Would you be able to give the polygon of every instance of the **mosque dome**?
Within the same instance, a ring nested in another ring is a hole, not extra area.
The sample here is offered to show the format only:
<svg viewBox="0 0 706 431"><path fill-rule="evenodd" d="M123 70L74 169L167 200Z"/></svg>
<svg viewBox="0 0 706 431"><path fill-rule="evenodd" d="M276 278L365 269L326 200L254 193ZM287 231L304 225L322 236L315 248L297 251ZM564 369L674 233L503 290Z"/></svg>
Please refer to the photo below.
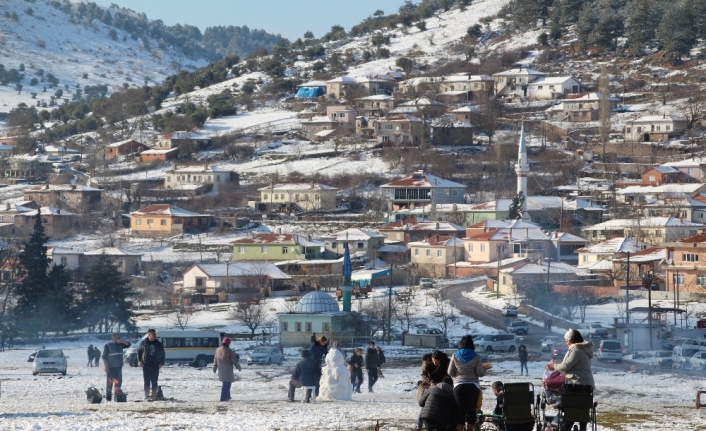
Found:
<svg viewBox="0 0 706 431"><path fill-rule="evenodd" d="M333 312L340 311L337 302L330 294L319 291L313 291L303 296L297 305L295 311L299 313L310 313Z"/></svg>

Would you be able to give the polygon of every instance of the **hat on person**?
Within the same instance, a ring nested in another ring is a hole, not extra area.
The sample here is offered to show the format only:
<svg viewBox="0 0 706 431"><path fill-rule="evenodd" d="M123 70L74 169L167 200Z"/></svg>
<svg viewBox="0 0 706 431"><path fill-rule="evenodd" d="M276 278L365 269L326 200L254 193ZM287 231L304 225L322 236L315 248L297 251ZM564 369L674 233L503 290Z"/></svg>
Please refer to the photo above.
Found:
<svg viewBox="0 0 706 431"><path fill-rule="evenodd" d="M222 340L222 345L226 345L226 346L230 345L230 343L231 341L229 337L224 337Z"/></svg>

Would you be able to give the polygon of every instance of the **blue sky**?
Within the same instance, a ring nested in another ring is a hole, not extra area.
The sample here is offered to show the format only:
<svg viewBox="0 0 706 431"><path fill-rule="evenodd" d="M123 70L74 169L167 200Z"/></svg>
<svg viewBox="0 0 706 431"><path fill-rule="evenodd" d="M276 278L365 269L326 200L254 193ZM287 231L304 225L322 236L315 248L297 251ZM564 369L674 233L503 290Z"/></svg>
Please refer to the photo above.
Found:
<svg viewBox="0 0 706 431"><path fill-rule="evenodd" d="M347 30L365 18L373 14L377 9L381 9L387 14L396 12L405 0L364 0L346 1L324 0L149 0L91 0L100 5L108 6L112 3L139 12L145 12L150 19L160 19L167 25L173 25L178 23L196 25L203 31L207 26L224 25L246 25L252 29L258 28L273 33L279 33L292 41L303 35L305 31L311 30L317 38L329 31L332 25L339 24Z"/></svg>

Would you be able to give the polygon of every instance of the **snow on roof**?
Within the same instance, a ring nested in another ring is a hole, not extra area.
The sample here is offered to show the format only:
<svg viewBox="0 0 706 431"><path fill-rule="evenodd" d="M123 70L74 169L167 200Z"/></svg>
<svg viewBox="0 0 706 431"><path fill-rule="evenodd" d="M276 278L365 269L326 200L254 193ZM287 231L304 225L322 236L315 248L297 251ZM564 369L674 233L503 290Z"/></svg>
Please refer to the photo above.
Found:
<svg viewBox="0 0 706 431"><path fill-rule="evenodd" d="M408 243L408 246L429 247L464 247L464 243L463 239L458 238L454 237L444 236L440 236L438 240L434 237L428 238L424 240L412 242Z"/></svg>
<svg viewBox="0 0 706 431"><path fill-rule="evenodd" d="M170 149L160 150L154 149L146 150L140 153L140 154L145 155L158 155L167 154L179 151L179 148L172 148Z"/></svg>
<svg viewBox="0 0 706 431"><path fill-rule="evenodd" d="M529 75L546 75L546 73L523 67L520 68L515 68L500 72L493 74L493 76L508 76Z"/></svg>
<svg viewBox="0 0 706 431"><path fill-rule="evenodd" d="M302 123L335 123L336 121L326 116L313 116L312 118L308 120L302 121Z"/></svg>
<svg viewBox="0 0 706 431"><path fill-rule="evenodd" d="M137 215L169 215L177 217L210 217L210 215L199 214L174 206L167 204L153 204L134 212L130 213L132 216Z"/></svg>
<svg viewBox="0 0 706 431"><path fill-rule="evenodd" d="M225 168L217 166L206 166L202 165L192 166L187 166L177 167L176 165L171 169L165 170L165 172L188 173L213 172L233 172L232 170Z"/></svg>
<svg viewBox="0 0 706 431"><path fill-rule="evenodd" d="M667 258L667 249L654 247L631 254L629 259L631 263L640 263L660 261ZM627 257L623 258L614 259L614 261L621 262L627 262Z"/></svg>
<svg viewBox="0 0 706 431"><path fill-rule="evenodd" d="M237 239L231 242L231 244L285 244L296 245L294 234L263 233L259 232L254 234L250 237L245 237Z"/></svg>
<svg viewBox="0 0 706 431"><path fill-rule="evenodd" d="M27 191L34 192L45 192L47 193L60 191L61 192L69 192L73 191L88 192L95 191L102 192L102 189L93 188L88 186L79 185L63 184L57 185L42 185L34 187L27 189Z"/></svg>
<svg viewBox="0 0 706 431"><path fill-rule="evenodd" d="M188 272L196 267L200 268L204 273L210 277L231 277L264 276L270 279L277 280L284 280L291 279L291 276L283 272L276 266L272 263L266 262L237 262L239 263L221 264L195 264L184 273Z"/></svg>
<svg viewBox="0 0 706 431"><path fill-rule="evenodd" d="M656 166L648 169L648 171L653 169L656 170L661 173L675 173L682 172L677 169L673 167L665 165L661 165L663 166Z"/></svg>
<svg viewBox="0 0 706 431"><path fill-rule="evenodd" d="M94 250L89 251L82 253L85 255L97 255L120 256L143 256L143 254L141 253L130 252L116 247L104 247Z"/></svg>
<svg viewBox="0 0 706 431"><path fill-rule="evenodd" d="M125 140L109 144L106 146L114 148L122 146L126 144L134 142L140 145L144 145L143 146L145 145L141 143L132 139L129 139Z"/></svg>
<svg viewBox="0 0 706 431"><path fill-rule="evenodd" d="M453 96L458 95L465 94L470 92L470 90L452 90L448 91L442 92L437 95L441 96Z"/></svg>
<svg viewBox="0 0 706 431"><path fill-rule="evenodd" d="M429 174L424 173L420 171L417 171L411 176L384 184L379 187L383 188L412 187L450 188L461 188L466 189L465 185L448 180Z"/></svg>
<svg viewBox="0 0 706 431"><path fill-rule="evenodd" d="M42 150L46 153L59 153L74 154L78 154L79 152L78 150L70 149L65 146L61 145L58 146L54 145L45 145Z"/></svg>
<svg viewBox="0 0 706 431"><path fill-rule="evenodd" d="M488 268L497 269L498 265L498 260L494 261L481 263L474 263L466 261L461 261L451 265L459 267L478 268ZM502 267L524 261L527 259L523 257L511 257L513 258L500 259L500 266Z"/></svg>
<svg viewBox="0 0 706 431"><path fill-rule="evenodd" d="M640 241L631 238L617 237L592 245L576 250L576 252L586 253L603 254L625 253L629 252L633 253L646 248L650 246L649 245Z"/></svg>
<svg viewBox="0 0 706 431"><path fill-rule="evenodd" d="M399 106L406 107L429 106L444 106L446 105L435 100L431 100L428 98L423 97L417 99L408 101L400 104Z"/></svg>
<svg viewBox="0 0 706 431"><path fill-rule="evenodd" d="M681 167L698 167L702 165L706 164L706 157L697 156L687 159L679 161L665 163L664 166Z"/></svg>
<svg viewBox="0 0 706 431"><path fill-rule="evenodd" d="M40 215L68 216L77 215L77 214L72 212L60 209L50 206L43 206L40 210ZM23 213L18 213L17 216L22 216L29 217L36 216L37 212L36 208L31 210Z"/></svg>
<svg viewBox="0 0 706 431"><path fill-rule="evenodd" d="M567 95L567 101L596 101L601 100L602 96L601 92L590 92L580 95L581 96L575 95ZM608 99L611 101L619 101L620 99L616 97L609 95Z"/></svg>
<svg viewBox="0 0 706 431"><path fill-rule="evenodd" d="M377 94L379 95L374 95L360 98L359 100L377 101L384 100L393 100L394 98L393 96L382 94Z"/></svg>
<svg viewBox="0 0 706 431"><path fill-rule="evenodd" d="M402 113L398 113L391 115L389 115L378 120L379 123L384 122L403 122L407 121L412 122L422 122L419 118L408 114ZM396 111L391 111L394 112Z"/></svg>
<svg viewBox="0 0 706 431"><path fill-rule="evenodd" d="M670 216L671 217L647 217L639 220L631 219L615 219L603 222L583 229L587 231L616 230L633 227L651 228L656 227L704 227L703 224L696 223Z"/></svg>
<svg viewBox="0 0 706 431"><path fill-rule="evenodd" d="M487 220L476 223L467 227L472 228L498 229L502 228L523 229L540 229L539 225L535 224L535 223L523 221L518 219L519 220Z"/></svg>
<svg viewBox="0 0 706 431"><path fill-rule="evenodd" d="M268 191L272 190L277 191L285 191L320 190L339 190L335 187L329 186L323 184L317 183L280 183L270 186L263 187L258 189L258 191Z"/></svg>
<svg viewBox="0 0 706 431"><path fill-rule="evenodd" d="M542 264L527 263L517 268L511 268L501 269L500 272L509 273L513 275L523 274L526 275L539 275L541 274L546 275L548 271L551 274L576 274L578 270L577 267L560 262L552 262L548 265L542 263Z"/></svg>
<svg viewBox="0 0 706 431"><path fill-rule="evenodd" d="M449 222L420 222L418 223L408 223L396 226L387 225L380 230L409 231L445 231L443 230L465 232L465 227Z"/></svg>
<svg viewBox="0 0 706 431"><path fill-rule="evenodd" d="M356 228L350 228L331 235L322 236L322 238L331 239L337 241L353 241L368 240L372 238L383 238L387 236L371 230Z"/></svg>
<svg viewBox="0 0 706 431"><path fill-rule="evenodd" d="M611 260L607 259L601 259L596 262L592 262L587 264L577 266L580 269L590 271L609 271L613 269L613 264Z"/></svg>
<svg viewBox="0 0 706 431"><path fill-rule="evenodd" d="M472 128L475 126L468 121L459 120L455 120L448 114L432 120L431 125L432 127L463 128Z"/></svg>
<svg viewBox="0 0 706 431"><path fill-rule="evenodd" d="M579 242L588 243L589 241L581 237L571 234L567 232L551 232L549 235L550 240L560 242Z"/></svg>
<svg viewBox="0 0 706 431"><path fill-rule="evenodd" d="M694 194L704 187L704 184L700 183L669 183L665 184L662 184L658 186L630 186L616 190L619 195L641 194L640 195L651 193L658 194L677 194L681 193L686 194Z"/></svg>
<svg viewBox="0 0 706 431"><path fill-rule="evenodd" d="M325 81L315 80L314 81L310 81L299 85L298 87L326 87L326 83Z"/></svg>
<svg viewBox="0 0 706 431"><path fill-rule="evenodd" d="M316 135L313 136L322 137L326 137L332 134L333 134L338 130L334 129L330 129L328 130L322 130L314 134Z"/></svg>
<svg viewBox="0 0 706 431"><path fill-rule="evenodd" d="M546 85L562 84L567 81L572 80L576 81L572 76L542 76L531 82L527 86Z"/></svg>
<svg viewBox="0 0 706 431"><path fill-rule="evenodd" d="M273 264L279 267L289 265L299 265L303 266L314 265L330 264L337 263L342 263L345 258L341 257L337 259L321 259L293 260L289 260L283 261L273 262Z"/></svg>
<svg viewBox="0 0 706 431"><path fill-rule="evenodd" d="M627 123L652 123L656 122L677 121L686 121L684 117L678 115L668 114L662 115L649 115L641 116L637 118L625 121Z"/></svg>
<svg viewBox="0 0 706 431"><path fill-rule="evenodd" d="M354 84L358 82L355 77L347 76L340 76L327 81L326 80L327 85L329 83L343 83Z"/></svg>
<svg viewBox="0 0 706 431"><path fill-rule="evenodd" d="M477 106L471 105L467 105L462 107L451 111L453 113L463 113L478 112L482 111Z"/></svg>

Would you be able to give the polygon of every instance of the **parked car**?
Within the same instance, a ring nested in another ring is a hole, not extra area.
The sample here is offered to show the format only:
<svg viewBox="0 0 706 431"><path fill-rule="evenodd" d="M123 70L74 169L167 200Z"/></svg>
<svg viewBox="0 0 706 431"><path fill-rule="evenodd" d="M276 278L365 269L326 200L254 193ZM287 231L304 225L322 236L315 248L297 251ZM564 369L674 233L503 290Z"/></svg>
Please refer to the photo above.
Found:
<svg viewBox="0 0 706 431"><path fill-rule="evenodd" d="M426 334L439 335L443 335L443 331L437 328L416 328L416 331L415 329L416 334Z"/></svg>
<svg viewBox="0 0 706 431"><path fill-rule="evenodd" d="M690 364L692 369L697 370L706 371L706 351L699 351L694 354L690 359Z"/></svg>
<svg viewBox="0 0 706 431"><path fill-rule="evenodd" d="M431 278L423 278L421 279L420 280L420 287L423 288L434 288L433 281Z"/></svg>
<svg viewBox="0 0 706 431"><path fill-rule="evenodd" d="M541 341L541 351L544 352L551 352L553 346L559 341L559 337L557 336L545 336Z"/></svg>
<svg viewBox="0 0 706 431"><path fill-rule="evenodd" d="M516 345L516 335L512 333L500 333L498 334L492 334L480 335L474 338L474 343L476 347L476 351L484 350L488 352L499 351L507 351L511 353L516 350L515 343Z"/></svg>
<svg viewBox="0 0 706 431"><path fill-rule="evenodd" d="M35 375L42 373L60 373L65 376L67 372L67 358L61 349L42 349L37 352L33 361L32 370L32 374Z"/></svg>
<svg viewBox="0 0 706 431"><path fill-rule="evenodd" d="M672 369L685 369L690 367L690 359L700 350L691 348L684 348L681 346L677 346L673 348L672 361Z"/></svg>
<svg viewBox="0 0 706 431"><path fill-rule="evenodd" d="M247 364L250 365L257 364L261 364L265 365L274 364L281 365L283 361L283 356L279 349L279 348L271 346L262 346L254 349L247 357Z"/></svg>
<svg viewBox="0 0 706 431"><path fill-rule="evenodd" d="M600 362L607 360L613 360L618 363L622 363L622 345L619 341L613 340L601 340L599 347L596 353L597 360Z"/></svg>
<svg viewBox="0 0 706 431"><path fill-rule="evenodd" d="M672 351L666 350L662 350L656 352L654 356L650 362L654 367L661 368L672 368Z"/></svg>
<svg viewBox="0 0 706 431"><path fill-rule="evenodd" d="M385 334L383 329L378 329L373 335L373 339L377 341L382 341L386 339L386 334ZM396 340L401 340L402 338L402 331L398 329L393 327L391 333L391 337L393 341Z"/></svg>
<svg viewBox="0 0 706 431"><path fill-rule="evenodd" d="M515 306L509 305L505 305L502 310L502 312L503 316L508 317L517 317L518 315L518 308Z"/></svg>
<svg viewBox="0 0 706 431"><path fill-rule="evenodd" d="M551 349L552 359L557 360L563 360L563 359L566 354L568 350L568 348L565 343L563 343L559 342L554 344Z"/></svg>
<svg viewBox="0 0 706 431"><path fill-rule="evenodd" d="M480 356L482 362L489 362L489 357L488 352L484 350L479 349L475 352ZM450 349L444 349L443 352L450 358L456 353L458 349L452 348L448 348Z"/></svg>
<svg viewBox="0 0 706 431"><path fill-rule="evenodd" d="M603 326L599 323L579 323L577 329L581 332L584 337L589 338L599 338L603 339L608 338L609 333L607 328Z"/></svg>
<svg viewBox="0 0 706 431"><path fill-rule="evenodd" d="M506 329L506 331L510 333L514 333L518 335L527 335L529 331L529 325L527 322L520 320L515 320L510 323Z"/></svg>
<svg viewBox="0 0 706 431"><path fill-rule="evenodd" d="M687 349L692 349L697 350L706 351L706 339L702 339L691 338L687 339L686 339L682 342L681 347Z"/></svg>

